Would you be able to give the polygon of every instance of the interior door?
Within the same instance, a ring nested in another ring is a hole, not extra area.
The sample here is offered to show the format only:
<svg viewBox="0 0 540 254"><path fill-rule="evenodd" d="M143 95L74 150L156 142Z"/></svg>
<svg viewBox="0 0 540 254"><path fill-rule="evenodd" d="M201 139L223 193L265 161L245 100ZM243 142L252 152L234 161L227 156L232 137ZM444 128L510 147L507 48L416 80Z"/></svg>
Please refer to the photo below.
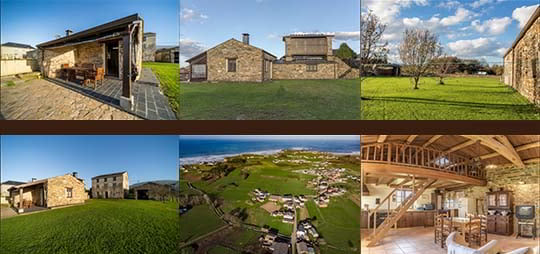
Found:
<svg viewBox="0 0 540 254"><path fill-rule="evenodd" d="M119 46L118 42L114 42L110 43L106 43L106 74L109 76L119 77Z"/></svg>

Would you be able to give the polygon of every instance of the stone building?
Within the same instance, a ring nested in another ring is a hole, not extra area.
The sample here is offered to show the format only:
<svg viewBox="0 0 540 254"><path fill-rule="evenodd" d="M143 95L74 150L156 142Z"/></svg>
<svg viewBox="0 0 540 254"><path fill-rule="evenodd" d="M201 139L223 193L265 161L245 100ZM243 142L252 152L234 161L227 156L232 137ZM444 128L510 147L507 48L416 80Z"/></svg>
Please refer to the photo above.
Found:
<svg viewBox="0 0 540 254"><path fill-rule="evenodd" d="M190 63L190 81L230 81L261 82L267 80L272 79L272 62L278 58L262 49L250 45L249 40L249 34L243 34L243 41L241 42L233 38L226 41L206 51L185 61Z"/></svg>
<svg viewBox="0 0 540 254"><path fill-rule="evenodd" d="M156 33L148 32L143 34L143 43L142 47L143 53L142 61L147 62L153 62L155 61L156 43Z"/></svg>
<svg viewBox="0 0 540 254"><path fill-rule="evenodd" d="M122 171L124 172L120 172L96 176L92 178L92 198L118 199L122 199L127 196L129 190L129 186L128 175L127 171Z"/></svg>
<svg viewBox="0 0 540 254"><path fill-rule="evenodd" d="M503 79L505 84L512 87L525 97L532 103L536 105L540 105L540 65L539 61L540 57L540 5L533 14L512 45L507 51L504 56L504 70Z"/></svg>
<svg viewBox="0 0 540 254"><path fill-rule="evenodd" d="M173 185L160 183L156 182L148 182L141 184L131 187L134 191L135 199L148 200L168 200L174 197L177 193Z"/></svg>
<svg viewBox="0 0 540 254"><path fill-rule="evenodd" d="M283 37L285 44L285 56L279 60L273 55L262 49L249 45L249 34L243 34L243 41L241 42L233 38L187 60L190 65L190 81L232 81L261 82L270 80L291 79L338 79L359 78L359 71L349 66L340 59L333 55L332 45L333 35L315 34L291 35Z"/></svg>
<svg viewBox="0 0 540 254"><path fill-rule="evenodd" d="M88 196L84 188L84 181L77 177L77 173L75 171L74 173L33 181L15 186L9 189L10 193L10 200L11 205L19 209L19 213L24 212L25 208L35 207L33 206L48 208L60 206L84 203Z"/></svg>
<svg viewBox="0 0 540 254"><path fill-rule="evenodd" d="M1 183L0 184L0 204L7 204L9 203L10 193L8 190L15 186L22 184L25 184L25 182L11 181L5 181Z"/></svg>
<svg viewBox="0 0 540 254"><path fill-rule="evenodd" d="M33 51L35 48L29 45L17 43L9 42L0 45L0 53L1 59L5 60L8 59L10 60L15 59L21 59L32 58L26 54L29 52Z"/></svg>
<svg viewBox="0 0 540 254"><path fill-rule="evenodd" d="M94 64L95 68L104 68L105 75L121 79L122 81L122 95L120 99L120 105L125 108L131 109L133 104L133 98L131 88L131 83L139 78L142 70L143 40L143 19L137 14L136 14L112 21L80 32L74 33L70 30L66 30L65 36L54 40L42 43L37 46L41 53L42 58L40 61L42 75L46 78L56 78L60 76L62 65L66 64L71 67L88 63ZM133 64L123 64L129 62Z"/></svg>
<svg viewBox="0 0 540 254"><path fill-rule="evenodd" d="M174 46L176 47L164 47L156 50L155 53L155 61L157 62L178 63L179 63L179 46Z"/></svg>

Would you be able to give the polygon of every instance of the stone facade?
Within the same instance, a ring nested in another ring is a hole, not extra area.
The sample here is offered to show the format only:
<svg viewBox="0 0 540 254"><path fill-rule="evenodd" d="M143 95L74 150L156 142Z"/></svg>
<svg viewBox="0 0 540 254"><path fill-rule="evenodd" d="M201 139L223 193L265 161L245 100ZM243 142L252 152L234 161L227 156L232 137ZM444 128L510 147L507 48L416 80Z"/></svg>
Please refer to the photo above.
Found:
<svg viewBox="0 0 540 254"><path fill-rule="evenodd" d="M236 40L235 39L231 39L207 51L207 81L240 81L247 82L252 81L259 82L263 82L263 75L264 67L263 60L265 56L263 50L257 48ZM236 59L236 72L229 72L227 68L227 63L228 59Z"/></svg>
<svg viewBox="0 0 540 254"><path fill-rule="evenodd" d="M175 197L176 193L173 188L169 185L159 184L150 182L133 188L135 195L135 199L146 199L159 200L163 201L164 200L168 200Z"/></svg>
<svg viewBox="0 0 540 254"><path fill-rule="evenodd" d="M33 205L46 207L48 208L60 206L84 203L88 196L84 188L84 182L70 174L49 178L36 182L36 184L26 183L30 186L21 187L23 188L22 200L31 201ZM20 199L20 189L15 189L11 191L11 204L17 207Z"/></svg>
<svg viewBox="0 0 540 254"><path fill-rule="evenodd" d="M164 48L160 49L155 52L155 61L158 62L177 63L179 62L179 47L172 47L170 48Z"/></svg>
<svg viewBox="0 0 540 254"><path fill-rule="evenodd" d="M540 65L539 61L540 57L540 17L533 15L535 19L530 27L525 27L524 34L515 45L513 48L508 51L504 58L505 67L504 68L504 82L515 89L532 103L540 106ZM540 7L538 7L536 13L540 12Z"/></svg>
<svg viewBox="0 0 540 254"><path fill-rule="evenodd" d="M143 49L142 47L143 53L143 61L147 62L148 61L153 62L155 61L156 43L156 34L154 33L144 33L143 44Z"/></svg>
<svg viewBox="0 0 540 254"><path fill-rule="evenodd" d="M129 190L128 172L120 172L111 174L97 176L92 178L92 198L100 198L123 199L127 194Z"/></svg>
<svg viewBox="0 0 540 254"><path fill-rule="evenodd" d="M278 80L295 79L336 79L335 70L336 66L335 62L326 62L315 64L318 71L307 71L308 64L302 63L284 63L280 64L274 63L273 68L272 79Z"/></svg>
<svg viewBox="0 0 540 254"><path fill-rule="evenodd" d="M535 205L536 209L536 217L540 219L540 187L537 179L540 177L540 165L536 164L526 166L525 168L510 167L502 168L487 169L487 179L488 185L481 187L472 187L465 190L464 193L465 197L477 199L485 199L485 195L490 189L497 190L501 188L512 191L514 200L514 210L516 205ZM517 232L517 220L514 216L514 232Z"/></svg>

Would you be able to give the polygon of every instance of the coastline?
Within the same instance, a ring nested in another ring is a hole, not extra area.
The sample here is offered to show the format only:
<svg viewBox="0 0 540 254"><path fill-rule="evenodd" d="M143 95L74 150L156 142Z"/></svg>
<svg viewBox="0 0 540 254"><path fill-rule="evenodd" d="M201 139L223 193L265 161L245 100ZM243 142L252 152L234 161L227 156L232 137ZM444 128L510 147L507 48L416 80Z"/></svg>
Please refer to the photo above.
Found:
<svg viewBox="0 0 540 254"><path fill-rule="evenodd" d="M243 155L272 155L277 154L283 151L289 150L290 151L306 151L331 154L338 156L355 155L360 155L360 151L342 152L333 152L314 150L309 148L301 147L292 147L294 148L275 149L269 150L265 150L249 152L245 152L230 154L214 154L197 156L185 157L180 157L179 159L180 165L188 165L209 162L222 162L225 158Z"/></svg>

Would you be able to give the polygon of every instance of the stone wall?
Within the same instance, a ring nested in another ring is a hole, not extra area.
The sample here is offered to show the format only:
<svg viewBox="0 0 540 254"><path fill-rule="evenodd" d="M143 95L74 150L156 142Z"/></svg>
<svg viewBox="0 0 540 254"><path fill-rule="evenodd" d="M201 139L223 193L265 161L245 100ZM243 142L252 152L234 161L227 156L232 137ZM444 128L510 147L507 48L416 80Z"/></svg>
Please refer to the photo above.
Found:
<svg viewBox="0 0 540 254"><path fill-rule="evenodd" d="M505 83L510 85L531 102L537 105L540 105L540 65L539 61L540 57L540 19L537 19L533 25L529 28L525 34L517 44L513 50L513 70L510 67L506 68L506 62L512 60L512 58L507 55L509 59L505 59ZM511 78L506 77L513 74L513 83ZM512 51L508 54L511 55Z"/></svg>
<svg viewBox="0 0 540 254"><path fill-rule="evenodd" d="M47 200L47 207L52 207L75 204L79 204L83 203L88 197L84 189L84 183L71 175L68 174L66 175L49 178L45 186L47 193L46 192ZM72 188L72 197L70 198L67 197L67 188Z"/></svg>
<svg viewBox="0 0 540 254"><path fill-rule="evenodd" d="M43 60L41 68L43 76L51 78L56 78L59 73L62 64L69 64L70 66L74 66L76 62L76 56L74 47L61 47L63 48L49 49L45 49L43 53Z"/></svg>
<svg viewBox="0 0 540 254"><path fill-rule="evenodd" d="M261 82L263 77L263 51L239 41L232 39L221 44L214 48L207 51L207 71L208 81L234 81L257 82ZM236 72L227 72L227 58L236 58Z"/></svg>
<svg viewBox="0 0 540 254"><path fill-rule="evenodd" d="M129 174L126 173L122 174L112 175L104 177L100 177L92 179L92 198L101 198L122 199L126 196L129 189L128 175Z"/></svg>
<svg viewBox="0 0 540 254"><path fill-rule="evenodd" d="M105 45L101 43L93 42L94 43L89 43L76 46L76 51L75 49L76 55L75 62L78 64L89 63L93 63L97 69L98 67L105 68L105 54L104 56L105 49Z"/></svg>
<svg viewBox="0 0 540 254"><path fill-rule="evenodd" d="M40 185L32 186L23 189L23 193L22 197L23 200L32 201L33 204L36 205L42 206L43 204L41 203L40 196L40 192L43 187L43 184L38 184ZM19 190L14 190L13 192L12 190L11 198L10 202L12 206L17 207L20 200L20 194Z"/></svg>
<svg viewBox="0 0 540 254"><path fill-rule="evenodd" d="M513 192L514 204L514 209L516 205L527 205L525 204L535 205L536 209L536 217L540 219L540 202L539 200L540 194L538 178L540 177L540 165L534 164L521 168L513 167L489 169L487 171L487 177L488 185L483 187L474 187L466 189L464 192L465 197L477 199L485 199L486 192L489 192L489 188L497 190L502 187ZM517 220L514 216L514 232L517 232Z"/></svg>
<svg viewBox="0 0 540 254"><path fill-rule="evenodd" d="M513 61L513 53L511 49L506 56L504 58L504 66L503 81L506 85L511 86L512 86L512 81Z"/></svg>
<svg viewBox="0 0 540 254"><path fill-rule="evenodd" d="M119 67L119 78L122 79L123 79L123 55L124 51L123 44L123 40L119 40L118 42L119 46L119 59L118 63Z"/></svg>
<svg viewBox="0 0 540 254"><path fill-rule="evenodd" d="M156 34L154 33L147 33L142 36L144 36L143 41L143 48L142 46L143 54L143 61L148 61L153 62L155 61L156 41Z"/></svg>
<svg viewBox="0 0 540 254"><path fill-rule="evenodd" d="M335 67L336 67L334 62L328 62L326 63L321 63L317 64L317 71L313 72L311 71L307 71L307 64L301 63L286 63L280 64L274 63L273 68L272 79L276 80L291 79L336 79L335 71Z"/></svg>
<svg viewBox="0 0 540 254"><path fill-rule="evenodd" d="M336 74L337 78L342 79L356 79L360 77L360 73L359 69L352 68L347 64L337 57L330 57L332 60L336 62Z"/></svg>

